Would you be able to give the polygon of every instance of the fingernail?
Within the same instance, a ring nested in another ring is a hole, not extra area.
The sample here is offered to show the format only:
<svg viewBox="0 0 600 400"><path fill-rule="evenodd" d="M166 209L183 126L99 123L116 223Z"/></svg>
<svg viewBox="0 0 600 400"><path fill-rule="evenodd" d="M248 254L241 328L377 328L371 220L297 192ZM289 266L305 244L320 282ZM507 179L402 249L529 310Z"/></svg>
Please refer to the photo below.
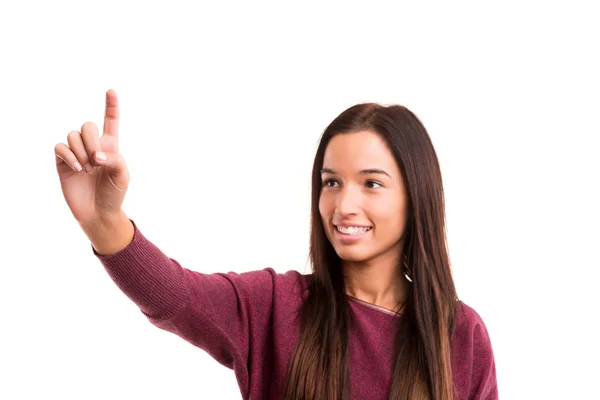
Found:
<svg viewBox="0 0 600 400"><path fill-rule="evenodd" d="M96 160L99 161L106 161L107 159L106 153L102 152L97 152L96 155Z"/></svg>
<svg viewBox="0 0 600 400"><path fill-rule="evenodd" d="M73 165L73 167L74 167L76 171L81 171L82 169L82 167L80 163L79 162L75 162Z"/></svg>
<svg viewBox="0 0 600 400"><path fill-rule="evenodd" d="M89 162L85 164L85 168L86 172L90 173L93 172L94 168Z"/></svg>

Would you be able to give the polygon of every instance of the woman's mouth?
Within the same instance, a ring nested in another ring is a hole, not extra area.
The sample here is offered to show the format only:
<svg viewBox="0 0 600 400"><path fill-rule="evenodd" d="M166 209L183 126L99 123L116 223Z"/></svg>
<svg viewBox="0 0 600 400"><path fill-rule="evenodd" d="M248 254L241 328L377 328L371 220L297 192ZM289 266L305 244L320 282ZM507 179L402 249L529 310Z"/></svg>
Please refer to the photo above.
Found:
<svg viewBox="0 0 600 400"><path fill-rule="evenodd" d="M336 230L340 233L344 235L358 235L363 234L371 230L372 228L373 227L363 226L336 226Z"/></svg>
<svg viewBox="0 0 600 400"><path fill-rule="evenodd" d="M359 242L367 236L372 229L372 227L368 226L343 226L335 225L335 236L338 241L343 245L351 245Z"/></svg>

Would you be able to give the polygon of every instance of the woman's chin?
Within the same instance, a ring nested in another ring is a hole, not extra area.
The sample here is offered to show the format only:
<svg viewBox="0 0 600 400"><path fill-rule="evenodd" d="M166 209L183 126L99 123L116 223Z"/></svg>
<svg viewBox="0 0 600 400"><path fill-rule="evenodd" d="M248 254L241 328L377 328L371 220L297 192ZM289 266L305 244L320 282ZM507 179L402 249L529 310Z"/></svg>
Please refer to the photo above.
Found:
<svg viewBox="0 0 600 400"><path fill-rule="evenodd" d="M336 252L339 258L343 261L357 263L366 261L370 257L363 251L358 251L358 249L346 249L348 248L340 250L336 249Z"/></svg>

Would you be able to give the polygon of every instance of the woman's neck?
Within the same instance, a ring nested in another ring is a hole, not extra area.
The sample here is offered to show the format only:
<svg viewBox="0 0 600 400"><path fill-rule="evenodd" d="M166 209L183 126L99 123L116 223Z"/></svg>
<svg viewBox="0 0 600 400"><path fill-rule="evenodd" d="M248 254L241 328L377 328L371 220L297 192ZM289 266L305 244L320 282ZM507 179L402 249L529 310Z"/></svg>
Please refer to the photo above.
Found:
<svg viewBox="0 0 600 400"><path fill-rule="evenodd" d="M385 263L381 262L365 263L343 262L342 266L345 279L346 293L351 296L372 304L392 310L396 311L398 304L403 304L407 297L408 291L408 283L404 275L403 267L399 268L397 262L389 262Z"/></svg>

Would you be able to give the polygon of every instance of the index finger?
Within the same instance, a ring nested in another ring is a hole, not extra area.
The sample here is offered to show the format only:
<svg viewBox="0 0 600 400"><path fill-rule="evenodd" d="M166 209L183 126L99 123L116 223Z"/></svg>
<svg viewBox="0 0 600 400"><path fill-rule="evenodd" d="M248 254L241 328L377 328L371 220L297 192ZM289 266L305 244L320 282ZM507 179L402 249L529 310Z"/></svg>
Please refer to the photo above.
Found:
<svg viewBox="0 0 600 400"><path fill-rule="evenodd" d="M103 130L103 134L117 138L118 136L119 121L120 113L119 109L118 100L116 93L112 88L106 94L106 103L104 125Z"/></svg>

